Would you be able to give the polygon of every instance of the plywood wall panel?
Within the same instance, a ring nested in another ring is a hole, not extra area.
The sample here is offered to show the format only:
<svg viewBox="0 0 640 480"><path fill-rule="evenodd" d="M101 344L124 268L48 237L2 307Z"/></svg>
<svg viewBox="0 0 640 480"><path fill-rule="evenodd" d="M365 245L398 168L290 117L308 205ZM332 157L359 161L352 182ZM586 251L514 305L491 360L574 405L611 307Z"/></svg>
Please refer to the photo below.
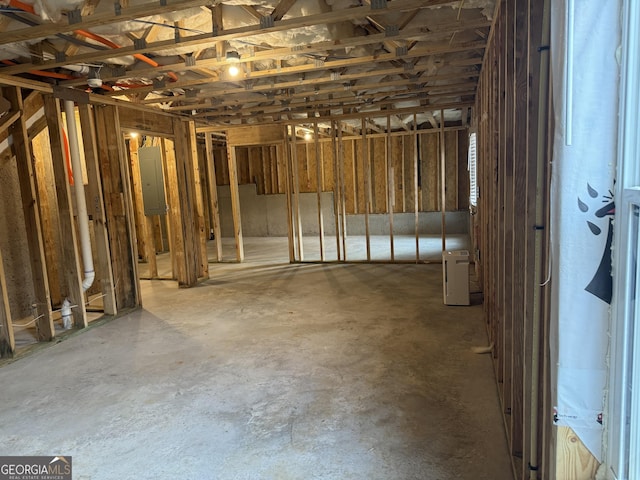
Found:
<svg viewBox="0 0 640 480"><path fill-rule="evenodd" d="M387 213L387 166L386 143L386 139L378 137L371 139L372 161L372 169L373 213Z"/></svg>
<svg viewBox="0 0 640 480"><path fill-rule="evenodd" d="M404 177L403 141L403 137L394 136L390 138L391 146L391 162L393 170L393 189L392 191L394 203L392 211L400 213L405 211L405 198Z"/></svg>
<svg viewBox="0 0 640 480"><path fill-rule="evenodd" d="M356 212L356 205L355 198L356 194L355 189L355 179L354 170L355 166L354 151L354 146L353 141L349 140L343 141L344 149L344 165L343 169L344 173L344 185L346 212L348 214L352 214Z"/></svg>
<svg viewBox="0 0 640 480"><path fill-rule="evenodd" d="M419 135L419 139L421 164L421 186L422 202L421 211L440 211L440 168L439 145L439 133L431 133L429 134L423 134Z"/></svg>

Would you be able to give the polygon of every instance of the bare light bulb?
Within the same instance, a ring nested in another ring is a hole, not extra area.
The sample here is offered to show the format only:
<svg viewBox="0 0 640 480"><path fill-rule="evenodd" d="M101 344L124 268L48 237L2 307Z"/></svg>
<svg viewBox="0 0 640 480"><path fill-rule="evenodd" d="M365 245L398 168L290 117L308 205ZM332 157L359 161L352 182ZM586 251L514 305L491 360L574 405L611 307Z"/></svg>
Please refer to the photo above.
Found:
<svg viewBox="0 0 640 480"><path fill-rule="evenodd" d="M231 65L228 69L228 73L232 76L237 76L239 72L239 68L235 65Z"/></svg>
<svg viewBox="0 0 640 480"><path fill-rule="evenodd" d="M310 132L306 132L304 135L304 139L307 141L311 141L313 137L313 136Z"/></svg>

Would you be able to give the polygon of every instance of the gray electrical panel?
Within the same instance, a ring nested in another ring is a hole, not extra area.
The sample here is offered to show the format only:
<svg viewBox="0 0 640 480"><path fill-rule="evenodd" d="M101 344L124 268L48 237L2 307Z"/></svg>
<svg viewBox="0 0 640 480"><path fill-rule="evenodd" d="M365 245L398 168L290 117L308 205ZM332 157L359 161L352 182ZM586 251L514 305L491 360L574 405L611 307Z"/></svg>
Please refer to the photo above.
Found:
<svg viewBox="0 0 640 480"><path fill-rule="evenodd" d="M167 211L167 207L165 199L165 194L162 163L162 156L160 147L141 147L138 151L145 216L156 215L164 215Z"/></svg>

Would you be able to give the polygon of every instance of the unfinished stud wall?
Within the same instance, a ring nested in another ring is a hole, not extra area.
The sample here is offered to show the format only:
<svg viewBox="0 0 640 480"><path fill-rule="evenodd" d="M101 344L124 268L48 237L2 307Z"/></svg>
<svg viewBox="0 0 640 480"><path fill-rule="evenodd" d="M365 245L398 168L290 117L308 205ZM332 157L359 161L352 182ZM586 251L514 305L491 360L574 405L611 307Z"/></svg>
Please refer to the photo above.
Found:
<svg viewBox="0 0 640 480"><path fill-rule="evenodd" d="M477 266L484 295L484 307L499 393L514 470L518 479L530 478L568 480L595 478L597 463L575 435L553 425L553 406L550 399L549 328L546 286L549 262L548 235L550 136L553 126L553 116L549 112L549 66L548 13L542 0L503 1L497 3L497 13L481 74L472 128L477 132L477 150L479 197L474 223Z"/></svg>
<svg viewBox="0 0 640 480"><path fill-rule="evenodd" d="M257 195L285 194L285 163L279 160L274 145L249 147L236 147L239 185L256 184ZM445 131L446 165L446 211L452 211L468 209L467 129ZM413 147L411 135L395 135L390 137L393 178L392 183L394 202L393 213L414 212L413 171ZM419 134L420 161L419 180L419 212L440 212L440 180L439 133ZM365 210L365 169L363 164L362 141L359 137L343 139L344 162L345 200L347 214L363 214ZM388 173L386 135L368 135L368 150L371 168L371 213L388 213L387 185L390 181ZM318 185L318 179L315 143L298 141L296 149L300 193L316 193ZM335 187L334 157L332 141L320 138L319 145L321 164L320 184L322 192L333 192ZM229 185L229 170L224 147L213 147L217 186Z"/></svg>
<svg viewBox="0 0 640 480"><path fill-rule="evenodd" d="M7 291L11 313L15 320L31 316L31 304L34 300L33 283L30 268L24 266L29 266L29 251L26 236L25 222L20 195L20 191L15 158L11 157L7 159L0 159L0 233L0 249L2 255L7 285Z"/></svg>

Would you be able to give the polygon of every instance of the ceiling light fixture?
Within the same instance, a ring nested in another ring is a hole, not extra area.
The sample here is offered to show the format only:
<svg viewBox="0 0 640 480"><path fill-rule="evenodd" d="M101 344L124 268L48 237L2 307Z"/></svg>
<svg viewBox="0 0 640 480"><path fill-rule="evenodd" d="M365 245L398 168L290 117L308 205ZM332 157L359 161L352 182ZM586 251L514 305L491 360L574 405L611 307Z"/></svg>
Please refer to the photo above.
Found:
<svg viewBox="0 0 640 480"><path fill-rule="evenodd" d="M230 65L228 71L230 75L235 76L239 74L239 69L237 65L240 61L240 54L236 51L227 51L226 54L226 60Z"/></svg>

